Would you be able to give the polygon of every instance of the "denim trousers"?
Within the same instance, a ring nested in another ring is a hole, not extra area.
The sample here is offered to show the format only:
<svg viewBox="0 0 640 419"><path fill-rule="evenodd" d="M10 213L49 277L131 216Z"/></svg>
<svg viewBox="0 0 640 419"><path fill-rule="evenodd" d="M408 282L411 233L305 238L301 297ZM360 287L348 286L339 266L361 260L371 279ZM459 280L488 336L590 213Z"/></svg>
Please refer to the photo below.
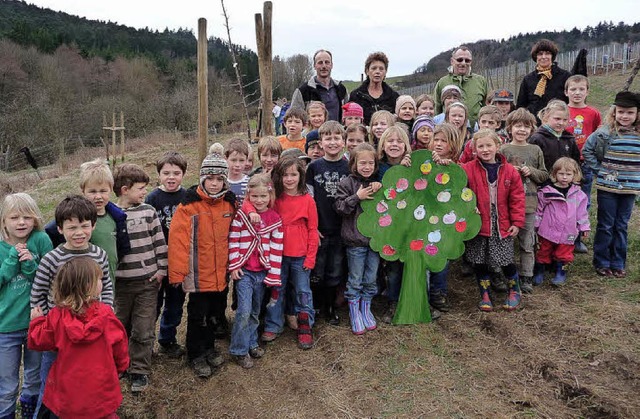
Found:
<svg viewBox="0 0 640 419"><path fill-rule="evenodd" d="M385 267L385 272L387 279L387 297L390 302L397 302L399 299L403 273L403 263L398 260L396 261L387 261Z"/></svg>
<svg viewBox="0 0 640 419"><path fill-rule="evenodd" d="M247 354L249 350L258 346L258 334L259 318L265 287L263 282L266 276L267 271L260 271L256 272L243 269L243 274L239 280L235 281L234 286L237 293L237 307L233 326L231 336L229 351L231 355L242 356Z"/></svg>
<svg viewBox="0 0 640 419"><path fill-rule="evenodd" d="M303 312L308 314L310 327L314 322L314 313L312 292L310 286L310 270L303 268L305 256L299 257L291 257L285 256L282 258L281 273L281 286L277 288L279 292L278 299L274 305L266 308L265 325L265 332L277 333L278 334L282 333L284 329L284 317L286 293L285 291L288 283L291 283L295 296L294 315Z"/></svg>
<svg viewBox="0 0 640 419"><path fill-rule="evenodd" d="M369 301L377 294L377 285L376 280L379 261L379 254L368 247L347 247L346 251L348 267L348 275L345 296L348 300L361 299Z"/></svg>
<svg viewBox="0 0 640 419"><path fill-rule="evenodd" d="M343 268L345 251L343 242L341 236L337 235L327 236L321 239L319 248L317 253L316 262L313 272L313 276L317 278L321 287L337 287L343 280L344 273Z"/></svg>
<svg viewBox="0 0 640 419"><path fill-rule="evenodd" d="M535 252L537 237L534 226L535 222L535 213L527 213L525 216L525 224L524 228L520 229L518 235L518 239L520 251L520 276L533 277L533 270L535 262Z"/></svg>
<svg viewBox="0 0 640 419"><path fill-rule="evenodd" d="M41 352L40 375L40 386L38 398L38 403L34 417L36 417L40 408L42 404L46 382L48 375L53 363L56 359L58 354L57 352Z"/></svg>
<svg viewBox="0 0 640 419"><path fill-rule="evenodd" d="M628 223L633 209L636 196L632 194L618 194L605 191L597 190L597 225L595 237L593 243L593 263L596 268L625 269L627 250L627 235Z"/></svg>
<svg viewBox="0 0 640 419"><path fill-rule="evenodd" d="M448 282L449 262L448 260L443 270L439 272L428 272L429 282L429 296L434 295L441 295L446 296L448 293Z"/></svg>
<svg viewBox="0 0 640 419"><path fill-rule="evenodd" d="M165 277L158 293L156 320L161 314L158 338L158 342L162 345L169 345L176 342L177 327L180 325L182 317L184 304L186 295L180 285L176 287L168 283L168 277Z"/></svg>
<svg viewBox="0 0 640 419"><path fill-rule="evenodd" d="M40 367L41 353L27 349L27 337L28 329L19 330L19 331L0 333L0 418L4 417L13 413L16 409L16 402L18 397L20 380L20 370L21 362L24 362L24 367L22 385L22 398L37 397L39 393L40 385Z"/></svg>
<svg viewBox="0 0 640 419"><path fill-rule="evenodd" d="M582 183L581 188L583 192L587 195L588 200L587 211L590 207L591 203L591 191L593 182L594 174L592 169L586 164L582 162L581 166L582 176Z"/></svg>

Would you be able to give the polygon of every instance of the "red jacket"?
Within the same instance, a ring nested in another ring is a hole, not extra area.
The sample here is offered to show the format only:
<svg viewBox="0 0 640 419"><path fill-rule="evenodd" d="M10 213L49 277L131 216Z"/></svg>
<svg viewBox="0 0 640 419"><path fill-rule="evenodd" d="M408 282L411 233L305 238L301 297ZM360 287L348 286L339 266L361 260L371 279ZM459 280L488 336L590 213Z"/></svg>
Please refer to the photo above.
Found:
<svg viewBox="0 0 640 419"><path fill-rule="evenodd" d="M124 328L110 307L103 303L93 302L82 316L75 315L67 308L54 307L47 315L33 319L30 324L28 338L28 349L40 351L57 351L58 355L49 372L46 382L43 403L59 417L80 418L90 418L103 417L115 413L122 401L118 373L126 370L129 364L127 336Z"/></svg>
<svg viewBox="0 0 640 419"><path fill-rule="evenodd" d="M508 237L508 229L513 225L519 228L523 228L525 224L525 196L523 184L519 173L511 164L507 163L503 155L497 154L496 158L501 164L498 170L497 186L497 206L499 234L500 238ZM468 176L468 187L477 195L477 206L482 220L482 224L479 236L491 236L491 225L489 185L487 171L477 158L461 166Z"/></svg>

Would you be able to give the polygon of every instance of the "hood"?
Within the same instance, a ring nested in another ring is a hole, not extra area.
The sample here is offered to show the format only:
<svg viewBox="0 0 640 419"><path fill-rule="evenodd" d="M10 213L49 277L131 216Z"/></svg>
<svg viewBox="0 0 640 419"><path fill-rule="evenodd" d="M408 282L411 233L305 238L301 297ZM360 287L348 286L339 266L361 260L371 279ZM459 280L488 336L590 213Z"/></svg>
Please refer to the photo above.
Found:
<svg viewBox="0 0 640 419"><path fill-rule="evenodd" d="M88 342L92 342L100 338L104 333L106 322L106 317L99 315L100 308L100 304L96 302L92 304L88 307L83 315L79 316L75 315L69 310L62 310L61 319L66 335L73 343Z"/></svg>

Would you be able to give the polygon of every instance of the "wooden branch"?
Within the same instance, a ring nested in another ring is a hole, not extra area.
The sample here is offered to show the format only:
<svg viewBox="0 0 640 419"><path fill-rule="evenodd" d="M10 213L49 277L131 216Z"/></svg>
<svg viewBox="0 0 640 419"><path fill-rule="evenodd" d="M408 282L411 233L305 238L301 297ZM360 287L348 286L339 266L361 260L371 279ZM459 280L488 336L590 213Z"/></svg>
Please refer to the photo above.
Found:
<svg viewBox="0 0 640 419"><path fill-rule="evenodd" d="M632 70L630 75L625 84L623 88L623 91L628 91L632 84L635 77L638 73L640 69L640 57L636 62L633 69Z"/></svg>

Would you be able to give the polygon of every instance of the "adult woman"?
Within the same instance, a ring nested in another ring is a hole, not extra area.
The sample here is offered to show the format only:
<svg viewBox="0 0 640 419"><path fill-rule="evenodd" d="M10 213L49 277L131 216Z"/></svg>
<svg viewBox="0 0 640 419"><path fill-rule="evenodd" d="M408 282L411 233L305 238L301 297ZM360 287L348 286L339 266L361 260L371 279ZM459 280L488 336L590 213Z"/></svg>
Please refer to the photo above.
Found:
<svg viewBox="0 0 640 419"><path fill-rule="evenodd" d="M567 71L558 67L554 61L558 52L557 46L551 41L546 39L542 39L535 44L531 51L531 57L536 63L536 69L523 78L517 100L517 108L524 107L536 116L540 110L544 108L549 101L553 99L558 99L568 102L568 98L564 93L565 82L571 74Z"/></svg>
<svg viewBox="0 0 640 419"><path fill-rule="evenodd" d="M388 57L382 52L374 52L369 55L365 62L365 73L367 77L363 83L350 94L349 100L358 104L363 108L364 118L364 123L368 124L373 113L380 110L386 110L394 114L396 102L399 94L390 87L384 81L388 67Z"/></svg>

